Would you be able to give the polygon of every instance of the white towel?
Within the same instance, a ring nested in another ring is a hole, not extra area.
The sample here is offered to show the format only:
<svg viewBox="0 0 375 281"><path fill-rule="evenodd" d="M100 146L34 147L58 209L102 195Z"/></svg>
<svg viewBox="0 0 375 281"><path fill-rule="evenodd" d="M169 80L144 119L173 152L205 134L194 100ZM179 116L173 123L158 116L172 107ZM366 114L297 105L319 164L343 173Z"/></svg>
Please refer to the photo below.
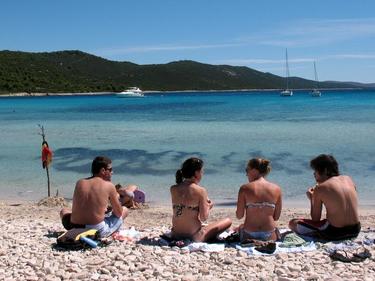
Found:
<svg viewBox="0 0 375 281"><path fill-rule="evenodd" d="M249 256L250 255L272 255L280 253L287 253L304 252L317 250L317 246L314 242L310 242L309 244L303 246L289 247L279 247L279 244L281 244L281 242L276 242L276 250L271 254L264 253L259 251L255 250L255 247L243 247L240 245L236 245L236 249L247 252Z"/></svg>
<svg viewBox="0 0 375 281"><path fill-rule="evenodd" d="M188 250L191 252L199 251L208 252L219 252L224 251L225 247L225 246L222 242L222 244L207 243L201 242L196 242L189 244L189 245L182 248L184 250Z"/></svg>

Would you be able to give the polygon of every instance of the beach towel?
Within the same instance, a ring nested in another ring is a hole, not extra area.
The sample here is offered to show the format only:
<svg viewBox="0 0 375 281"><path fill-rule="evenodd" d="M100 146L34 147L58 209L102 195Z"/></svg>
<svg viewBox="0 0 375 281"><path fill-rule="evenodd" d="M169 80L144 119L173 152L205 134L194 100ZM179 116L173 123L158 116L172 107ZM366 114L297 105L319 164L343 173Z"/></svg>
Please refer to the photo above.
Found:
<svg viewBox="0 0 375 281"><path fill-rule="evenodd" d="M224 251L225 248L225 244L223 243L215 243L197 242L193 242L188 245L184 247L180 248L183 250L187 250L190 252L202 251L203 252L219 252Z"/></svg>
<svg viewBox="0 0 375 281"><path fill-rule="evenodd" d="M236 249L247 252L248 255L272 255L280 253L291 253L311 251L317 250L319 247L315 242L311 241L307 241L302 238L293 232L289 233L289 229L280 229L280 233L283 234L283 240L275 242L271 241L260 241L254 240L247 244L245 243L238 243L240 242L233 243Z"/></svg>
<svg viewBox="0 0 375 281"><path fill-rule="evenodd" d="M263 250L264 248L258 247L260 246L255 246L245 247L240 244L235 245L235 248L239 250L244 251L249 255L273 255L281 253L291 253L302 252L313 251L318 249L316 244L313 242L309 242L306 244L299 246L291 246L285 247L279 246L283 243L281 242L273 242L274 247L274 251L270 252Z"/></svg>
<svg viewBox="0 0 375 281"><path fill-rule="evenodd" d="M173 247L177 246L178 247L189 252L194 252L198 251L207 252L217 252L224 251L225 247L225 243L215 243L199 242L195 242L191 240L188 239L178 240L171 238L171 233L170 231L160 235L159 244L162 245Z"/></svg>

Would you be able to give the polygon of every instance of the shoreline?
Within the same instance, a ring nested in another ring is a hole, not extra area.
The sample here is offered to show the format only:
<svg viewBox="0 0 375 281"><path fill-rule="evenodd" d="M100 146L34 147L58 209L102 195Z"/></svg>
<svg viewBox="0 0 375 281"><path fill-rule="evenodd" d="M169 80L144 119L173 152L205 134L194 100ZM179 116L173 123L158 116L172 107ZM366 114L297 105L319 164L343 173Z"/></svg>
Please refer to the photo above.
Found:
<svg viewBox="0 0 375 281"><path fill-rule="evenodd" d="M248 92L276 92L284 90L282 89L235 89L231 90L169 90L165 91L155 90L146 90L142 92L146 94L151 94L155 93L156 94L160 93L164 94L179 93L210 93L215 92L224 93L237 92L235 93ZM113 95L118 92L91 92L69 93L70 92L62 93L32 93L20 92L18 93L14 93L0 94L0 98L3 97L34 97L57 96L88 96L109 95ZM326 91L341 91L360 90L358 91L365 90L375 90L371 88L319 88L319 90ZM307 88L303 88L299 89L294 89L292 90L298 92L301 91L310 91L313 89Z"/></svg>

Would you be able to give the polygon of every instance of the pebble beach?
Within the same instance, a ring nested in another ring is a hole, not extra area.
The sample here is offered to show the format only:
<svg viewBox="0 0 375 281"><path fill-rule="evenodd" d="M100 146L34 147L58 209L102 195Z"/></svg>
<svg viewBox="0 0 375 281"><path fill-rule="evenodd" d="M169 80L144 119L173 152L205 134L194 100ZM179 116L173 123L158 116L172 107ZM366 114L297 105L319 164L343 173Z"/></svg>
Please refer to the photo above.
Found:
<svg viewBox="0 0 375 281"><path fill-rule="evenodd" d="M134 227L141 235L141 240L130 242L113 241L109 246L81 251L58 251L53 246L57 239L50 234L54 231L64 231L57 214L62 206L28 202L14 202L2 201L0 205L0 241L0 280L186 280L324 280L375 280L375 245L365 246L373 256L360 263L345 263L338 261L332 261L327 252L321 249L315 251L298 253L287 253L265 256L252 256L229 246L220 252L193 252L175 247L164 246L159 244L159 235L169 230L171 225L171 211L169 206L161 205L150 205L138 210L131 210L124 228ZM308 209L298 208L284 208L279 223L279 228L286 228L289 218L299 216L308 216ZM360 210L362 230L375 230L375 212L373 208L364 208ZM234 207L213 207L209 221L224 217L230 217L235 227L241 222L234 218Z"/></svg>

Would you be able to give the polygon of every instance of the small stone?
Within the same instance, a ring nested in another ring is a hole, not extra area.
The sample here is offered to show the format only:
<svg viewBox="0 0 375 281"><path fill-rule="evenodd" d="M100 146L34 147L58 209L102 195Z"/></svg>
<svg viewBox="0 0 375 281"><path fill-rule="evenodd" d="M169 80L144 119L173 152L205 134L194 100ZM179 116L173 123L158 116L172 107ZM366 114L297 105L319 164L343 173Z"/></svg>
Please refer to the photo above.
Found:
<svg viewBox="0 0 375 281"><path fill-rule="evenodd" d="M183 276L181 279L181 281L196 281L197 279L198 278L190 274L187 275Z"/></svg>
<svg viewBox="0 0 375 281"><path fill-rule="evenodd" d="M296 265L297 266L293 266L289 265L288 268L290 271L295 272L300 272L301 271L301 267Z"/></svg>
<svg viewBox="0 0 375 281"><path fill-rule="evenodd" d="M319 280L319 276L317 274L313 274L307 277L306 278L307 281L315 281Z"/></svg>
<svg viewBox="0 0 375 281"><path fill-rule="evenodd" d="M101 268L100 271L101 273L106 274L110 274L110 271L109 270L105 268Z"/></svg>
<svg viewBox="0 0 375 281"><path fill-rule="evenodd" d="M233 263L233 260L227 257L226 257L223 262L224 264L229 265Z"/></svg>
<svg viewBox="0 0 375 281"><path fill-rule="evenodd" d="M198 271L204 275L209 275L210 274L210 270L206 267L204 267L202 268Z"/></svg>
<svg viewBox="0 0 375 281"><path fill-rule="evenodd" d="M279 276L278 281L293 281L293 279L286 277L280 277Z"/></svg>
<svg viewBox="0 0 375 281"><path fill-rule="evenodd" d="M279 268L275 270L275 273L280 276L281 275L285 274L285 270L281 269L283 268Z"/></svg>

